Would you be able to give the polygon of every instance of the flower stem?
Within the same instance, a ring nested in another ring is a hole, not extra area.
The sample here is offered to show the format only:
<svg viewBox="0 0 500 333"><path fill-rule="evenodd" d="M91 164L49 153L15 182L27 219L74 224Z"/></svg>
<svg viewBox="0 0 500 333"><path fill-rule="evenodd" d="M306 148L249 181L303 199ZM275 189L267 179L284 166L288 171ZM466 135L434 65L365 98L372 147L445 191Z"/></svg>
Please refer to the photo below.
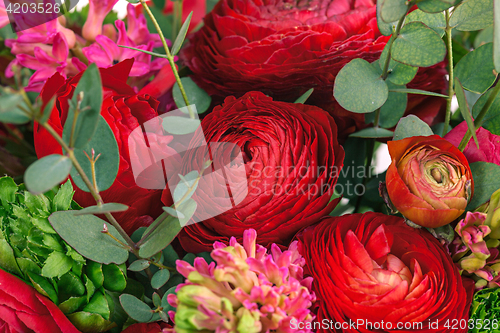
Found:
<svg viewBox="0 0 500 333"><path fill-rule="evenodd" d="M171 54L165 38L161 29L156 19L146 3L146 0L140 0L141 4L152 21L159 35L166 53L166 56L172 69L173 73L182 95L185 103L188 108L190 118L195 120L195 114L191 107L186 93L182 83L178 72L175 63L174 56Z"/></svg>
<svg viewBox="0 0 500 333"><path fill-rule="evenodd" d="M75 151L68 146L57 132L53 129L51 125L46 122L39 124L46 129L56 140L67 153L68 158L71 160L73 165L90 191L91 195L93 196L96 201L98 206L100 206L104 203L99 193L95 190L86 174L76 158L74 152ZM132 252L138 257L139 257L138 249L136 245L115 219L110 213L105 213L105 215L108 220L117 230L122 237L126 240L127 244Z"/></svg>
<svg viewBox="0 0 500 333"><path fill-rule="evenodd" d="M492 89L491 93L486 102L482 108L480 112L474 121L474 127L477 129L482 126L484 117L500 91L500 83L497 83L493 89ZM468 129L458 148L462 153L470 140L472 136L470 129Z"/></svg>
<svg viewBox="0 0 500 333"><path fill-rule="evenodd" d="M454 78L453 57L452 46L452 29L449 24L450 18L449 8L445 11L446 25L445 31L446 39L446 43L448 56L449 78L448 96L447 100L445 120L443 130L442 137L447 133L450 121L451 115L451 109L452 99L454 95L454 90L453 86Z"/></svg>

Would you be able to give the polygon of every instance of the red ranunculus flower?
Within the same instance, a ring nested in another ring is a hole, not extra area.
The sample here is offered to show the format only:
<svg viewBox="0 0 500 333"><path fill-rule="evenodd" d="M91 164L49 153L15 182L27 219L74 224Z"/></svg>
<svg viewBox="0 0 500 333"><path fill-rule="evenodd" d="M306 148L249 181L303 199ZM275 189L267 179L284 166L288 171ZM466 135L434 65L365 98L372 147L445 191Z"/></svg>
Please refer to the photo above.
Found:
<svg viewBox="0 0 500 333"><path fill-rule="evenodd" d="M120 161L118 174L116 180L110 188L100 193L105 202L114 202L126 204L130 207L126 212L113 214L126 232L131 233L139 227L149 223L162 213L161 195L162 191L146 189L137 186L131 167L128 139L131 132L145 122L158 116L157 110L158 102L146 94L137 95L131 87L126 84L133 60L127 60L110 68L100 70L103 84L103 101L101 114L105 119L115 135L120 152ZM72 97L75 88L79 81L81 74L65 81L63 77L57 73L48 80L41 93L42 100L46 103L55 95L57 95L57 101L48 123L61 135L69 107L68 102ZM61 147L46 130L36 124L34 130L35 148L39 158L56 153L62 153ZM96 204L90 193L85 192L75 187L74 200L84 207ZM167 151L168 138L158 135L156 145L163 146ZM148 135L148 140L153 137Z"/></svg>
<svg viewBox="0 0 500 333"><path fill-rule="evenodd" d="M442 245L429 233L424 229L415 229L406 225L402 218L376 213L346 215L325 219L317 225L308 228L299 235L299 250L306 260L305 274L313 277L313 289L318 299L317 332L391 332L403 329L407 332L467 332L467 322L474 284L472 280L462 279L458 270ZM327 322L326 326L318 325Z"/></svg>
<svg viewBox="0 0 500 333"><path fill-rule="evenodd" d="M164 328L172 328L172 326L164 322L154 322L152 323L140 323L134 324L130 326L121 333L162 333Z"/></svg>
<svg viewBox="0 0 500 333"><path fill-rule="evenodd" d="M203 119L202 125L207 143L214 142L228 142L240 146L243 157L241 166L231 161L224 177L207 169L192 198L199 204L194 217L200 220L212 212L222 212L200 222L185 227L180 235L181 244L186 251L193 252L210 251L215 240L228 243L232 235L241 243L244 229L252 228L258 231L258 243L265 246L275 243L287 245L297 231L316 222L334 208L338 200L330 201L344 158L344 152L337 140L337 127L332 117L326 112L314 106L274 101L260 92L249 92L239 99L228 97L223 105L217 107ZM206 149L195 149L203 140L203 134L199 130L191 141L189 153L183 159L185 173L193 169L200 170L208 157ZM213 157L213 165L229 165L224 160L235 152L227 150ZM232 193L236 206L222 202L225 197L226 182L231 185ZM167 192L163 202L169 204L170 198ZM248 191L244 193L242 185L248 186Z"/></svg>
<svg viewBox="0 0 500 333"><path fill-rule="evenodd" d="M492 133L482 127L481 127L475 131L478 139L479 149L477 148L473 138L472 137L463 152L469 163L481 161L485 162L494 163L500 166L500 136ZM464 121L449 132L444 138L457 147L459 146L468 129L468 127L465 121Z"/></svg>
<svg viewBox="0 0 500 333"><path fill-rule="evenodd" d="M0 332L5 333L80 333L66 317L56 305L47 298L38 293L35 289L16 277L0 269Z"/></svg>
<svg viewBox="0 0 500 333"><path fill-rule="evenodd" d="M408 219L421 226L435 228L448 224L457 218L464 212L468 202L473 193L474 186L471 171L467 160L463 154L449 142L436 135L430 136L418 136L406 138L401 140L387 142L392 161L387 171L386 178L387 191L393 205Z"/></svg>
<svg viewBox="0 0 500 333"><path fill-rule="evenodd" d="M193 79L212 95L225 96L231 95L240 96L250 90L259 90L277 99L292 102L310 88L316 89L307 102L320 107L333 114L342 138L364 125L364 116L346 111L333 101L334 80L340 69L354 58L361 58L371 62L378 59L389 37L381 35L377 26L375 0L314 0L310 1L262 0L221 0L204 19L205 26L189 38L189 44L181 51L181 59L194 73ZM415 80L417 88L441 91L447 85L441 63L440 68L420 69L418 76ZM424 111L414 105L431 100L427 97L410 95L408 112L419 115L422 111L426 114L426 119L431 121L444 111L442 100L434 100L431 106L427 105Z"/></svg>

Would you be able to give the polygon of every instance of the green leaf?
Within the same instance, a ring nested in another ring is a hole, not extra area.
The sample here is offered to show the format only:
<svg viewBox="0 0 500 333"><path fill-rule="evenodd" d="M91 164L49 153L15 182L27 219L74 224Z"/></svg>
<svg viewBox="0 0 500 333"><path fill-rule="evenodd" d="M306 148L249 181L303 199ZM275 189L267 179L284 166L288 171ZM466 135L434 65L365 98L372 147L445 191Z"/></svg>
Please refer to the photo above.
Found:
<svg viewBox="0 0 500 333"><path fill-rule="evenodd" d="M470 164L470 166L474 182L474 192L471 200L466 209L467 211L472 210L489 201L493 193L500 188L500 166L493 163L481 162L475 162Z"/></svg>
<svg viewBox="0 0 500 333"><path fill-rule="evenodd" d="M80 106L81 110L76 121L75 130L73 134L74 148L82 148L86 146L95 133L99 131L98 127L102 103L102 86L100 73L95 63L91 63L87 68L81 78L74 92L71 104L76 105L77 97L82 91L84 95ZM70 106L67 118L64 125L63 136L64 141L69 144L75 113L75 109Z"/></svg>
<svg viewBox="0 0 500 333"><path fill-rule="evenodd" d="M183 197L185 201L190 198L194 193L196 189L198 184L197 180L199 177L199 172L195 170L185 175L180 179L182 179L174 189L173 198L175 203L179 202ZM189 190L192 186L192 190L190 192Z"/></svg>
<svg viewBox="0 0 500 333"><path fill-rule="evenodd" d="M389 23L384 22L381 17L381 11L382 1L377 1L376 4L377 20L377 24L380 32L385 36L390 36L393 32L396 26L397 22L393 22Z"/></svg>
<svg viewBox="0 0 500 333"><path fill-rule="evenodd" d="M32 260L28 258L17 258L17 263L19 267L22 272L26 277L29 272L37 274L41 274L41 268Z"/></svg>
<svg viewBox="0 0 500 333"><path fill-rule="evenodd" d="M433 92L426 91L417 89L399 88L393 88L389 90L391 92L400 93L417 94L431 96L446 98L448 98L448 96L441 94Z"/></svg>
<svg viewBox="0 0 500 333"><path fill-rule="evenodd" d="M182 77L181 82L187 95L189 103L194 107L195 112L201 114L208 110L210 106L212 100L210 96L194 82L191 78L187 77ZM176 82L174 85L172 92L174 100L178 108L186 107L186 105L180 90L178 83Z"/></svg>
<svg viewBox="0 0 500 333"><path fill-rule="evenodd" d="M72 162L68 157L56 154L52 154L44 157L29 166L24 176L24 179L27 189L34 194L44 193L65 180L68 176L72 167Z"/></svg>
<svg viewBox="0 0 500 333"><path fill-rule="evenodd" d="M131 263L128 269L132 271L141 271L149 267L150 265L150 264L149 260L144 259L140 259Z"/></svg>
<svg viewBox="0 0 500 333"><path fill-rule="evenodd" d="M87 300L85 296L80 296L82 297L71 297L65 301L59 304L59 308L64 314L68 314L72 313L76 311L86 303L87 303Z"/></svg>
<svg viewBox="0 0 500 333"><path fill-rule="evenodd" d="M165 206L166 207L162 207L165 212L174 217L179 218L184 218L184 215L180 212L175 209L174 208Z"/></svg>
<svg viewBox="0 0 500 333"><path fill-rule="evenodd" d="M457 1L450 1L430 0L424 0L420 2L418 2L418 8L423 11L429 13L437 13L442 12L447 9L453 6L456 2Z"/></svg>
<svg viewBox="0 0 500 333"><path fill-rule="evenodd" d="M19 108L20 106L27 110L29 110L25 103L22 96L17 93L9 93L3 92L0 96L0 122L14 124L24 124L30 121L31 117L23 110Z"/></svg>
<svg viewBox="0 0 500 333"><path fill-rule="evenodd" d="M170 305L168 301L168 295L173 294L175 294L176 285L173 287L172 287L166 291L162 298L161 306L164 308L164 312L169 312L167 311L175 310L175 308Z"/></svg>
<svg viewBox="0 0 500 333"><path fill-rule="evenodd" d="M109 320L110 316L110 311L108 302L104 294L99 291L96 291L95 293L88 304L84 307L83 311L91 313L96 313L102 316L104 319Z"/></svg>
<svg viewBox="0 0 500 333"><path fill-rule="evenodd" d="M297 103L304 104L311 95L313 93L314 89L315 88L311 88L308 90L296 100L295 101L294 103Z"/></svg>
<svg viewBox="0 0 500 333"><path fill-rule="evenodd" d="M421 22L412 22L407 24L401 29L400 34L393 43L392 54L392 58L395 60L410 66L429 67L442 61L446 54L446 47L440 36L434 31Z"/></svg>
<svg viewBox="0 0 500 333"><path fill-rule="evenodd" d="M195 213L197 208L197 202L192 199L186 199L182 204L177 206L177 211L178 211L183 215L179 217L179 222L182 227L184 227Z"/></svg>
<svg viewBox="0 0 500 333"><path fill-rule="evenodd" d="M473 119L468 105L466 99L464 90L458 77L455 77L455 90L460 110L467 124L467 125L473 136L477 146L479 149L479 144L477 138L476 131Z"/></svg>
<svg viewBox="0 0 500 333"><path fill-rule="evenodd" d="M497 73L499 73L500 71L500 0L494 0L494 6L493 4L494 10L493 39L493 59L494 67Z"/></svg>
<svg viewBox="0 0 500 333"><path fill-rule="evenodd" d="M171 134L178 135L183 135L195 132L201 125L201 121L198 119L193 119L186 117L173 116L169 116L164 118L162 123L164 130Z"/></svg>
<svg viewBox="0 0 500 333"><path fill-rule="evenodd" d="M54 251L49 256L45 262L44 266L42 268L42 276L49 277L49 278L56 277L60 277L69 271L72 267L73 262L71 258L68 257L64 254L60 252Z"/></svg>
<svg viewBox="0 0 500 333"><path fill-rule="evenodd" d="M90 206L78 211L74 214L75 216L91 214L100 214L126 211L129 207L126 205L118 203L106 203L99 206Z"/></svg>
<svg viewBox="0 0 500 333"><path fill-rule="evenodd" d="M25 191L27 192L24 192L24 203L28 209L31 214L38 214L42 212L48 213L49 211L50 201L43 195L34 195L29 192Z"/></svg>
<svg viewBox="0 0 500 333"><path fill-rule="evenodd" d="M473 45L474 48L477 48L484 44L488 43L493 42L494 27L493 25L489 27L484 29L479 32L474 40Z"/></svg>
<svg viewBox="0 0 500 333"><path fill-rule="evenodd" d="M389 63L388 71L387 80L397 85L403 85L408 83L412 81L418 71L418 67L414 67L406 65L391 59ZM382 71L387 58L389 48L391 43L387 43L378 61L378 65Z"/></svg>
<svg viewBox="0 0 500 333"><path fill-rule="evenodd" d="M3 207L7 209L9 208L11 204L15 202L16 200L15 194L16 194L18 187L12 178L8 177L3 177L1 178L0 179L0 203L1 201Z"/></svg>
<svg viewBox="0 0 500 333"><path fill-rule="evenodd" d="M404 117L399 121L397 126L395 130L393 139L394 141L403 139L408 137L417 136L428 136L433 135L432 129L424 122L414 115L410 115L405 117Z"/></svg>
<svg viewBox="0 0 500 333"><path fill-rule="evenodd" d="M412 22L421 22L433 30L441 36L439 37L443 37L445 33L446 23L445 16L443 12L433 13L427 13L418 9L413 11L406 17L405 22L406 24Z"/></svg>
<svg viewBox="0 0 500 333"><path fill-rule="evenodd" d="M168 216L159 226L153 234L151 234L141 246L139 250L139 254L141 258L148 258L154 255L158 252L162 250L169 245L174 238L175 238L182 228L180 223L178 219Z"/></svg>
<svg viewBox="0 0 500 333"><path fill-rule="evenodd" d="M486 129L492 133L500 136L500 94L495 97L495 98L488 111L483 119L482 127ZM474 104L472 112L474 118L476 118L485 104L492 92L493 91L489 90L479 98L479 100Z"/></svg>
<svg viewBox="0 0 500 333"><path fill-rule="evenodd" d="M88 277L92 282L95 288L98 288L102 286L104 281L104 277L102 268L102 264L94 261L87 261L87 264L85 268L86 272L86 274Z"/></svg>
<svg viewBox="0 0 500 333"><path fill-rule="evenodd" d="M113 265L103 265L102 268L104 277L103 286L107 290L116 292L120 292L124 290L127 284L127 277L124 268L123 270L117 265L111 264Z"/></svg>
<svg viewBox="0 0 500 333"><path fill-rule="evenodd" d="M57 99L57 95L54 95L50 100L45 106L42 110L42 115L39 122L42 124L48 121L53 110Z"/></svg>
<svg viewBox="0 0 500 333"><path fill-rule="evenodd" d="M178 34L173 44L171 53L172 55L176 55L179 51L185 39L191 20L193 13L192 11L188 16L180 29Z"/></svg>
<svg viewBox="0 0 500 333"><path fill-rule="evenodd" d="M74 296L85 296L86 289L83 283L79 277L74 273L70 271L62 276L57 283L59 295L67 298Z"/></svg>
<svg viewBox="0 0 500 333"><path fill-rule="evenodd" d="M74 216L74 211L65 211L63 212L55 212L48 218L52 226L65 241L79 253L83 256L97 262L107 264L111 263L122 264L128 259L129 252L107 234L102 233L103 225L106 224L109 231L113 236L125 244L126 242L112 225L97 217L92 215L78 216Z"/></svg>
<svg viewBox="0 0 500 333"><path fill-rule="evenodd" d="M374 111L383 105L387 99L388 95L388 87L375 68L365 60L357 58L345 65L340 71L335 79L334 90L334 96L341 106L349 111L360 113L366 113Z"/></svg>
<svg viewBox="0 0 500 333"><path fill-rule="evenodd" d="M92 147L96 155L101 154L95 165L96 181L99 191L107 190L114 182L118 172L120 157L119 149L113 133L111 129L103 117L99 115L99 121L97 126L97 130L90 141L82 148L74 150L75 156L88 178L92 179L91 165L87 155L92 157ZM81 189L86 192L90 192L75 167L71 172L71 176L75 184ZM84 152L88 153L86 156Z"/></svg>
<svg viewBox="0 0 500 333"><path fill-rule="evenodd" d="M177 253L172 246L173 245L168 245L163 251L164 261L164 265L171 267L175 267L176 265L176 260L180 259Z"/></svg>
<svg viewBox="0 0 500 333"><path fill-rule="evenodd" d="M68 318L71 322L77 329L83 333L105 332L114 327L116 324L103 318L100 314L80 311L67 315Z"/></svg>
<svg viewBox="0 0 500 333"><path fill-rule="evenodd" d="M148 305L137 298L131 295L127 294L120 295L120 302L123 308L128 315L133 319L139 322L148 322L152 318L153 314L152 310Z"/></svg>
<svg viewBox="0 0 500 333"><path fill-rule="evenodd" d="M454 68L455 77L459 79L464 89L481 94L490 88L495 81L496 77L494 73L493 54L493 43L488 43L481 46L475 50L469 53L462 58Z"/></svg>
<svg viewBox="0 0 500 333"><path fill-rule="evenodd" d="M13 250L6 240L2 238L0 238L0 267L5 270L19 276L22 276L21 272L16 261Z"/></svg>
<svg viewBox="0 0 500 333"><path fill-rule="evenodd" d="M28 272L28 276L35 289L41 294L49 298L53 302L57 305L59 302L57 294L53 286L47 280L47 279L39 275L32 272Z"/></svg>
<svg viewBox="0 0 500 333"><path fill-rule="evenodd" d="M73 196L75 192L74 193L73 187L70 180L67 181L67 182L62 185L54 197L53 202L53 211L62 211L67 210L70 208L72 201Z"/></svg>
<svg viewBox="0 0 500 333"><path fill-rule="evenodd" d="M461 31L474 31L483 29L493 24L493 0L466 0L462 2L454 9L449 22L450 26Z"/></svg>
<svg viewBox="0 0 500 333"><path fill-rule="evenodd" d="M170 274L169 270L165 269L160 270L154 274L151 280L151 285L153 289L158 289L162 287L169 279L170 278Z"/></svg>
<svg viewBox="0 0 500 333"><path fill-rule="evenodd" d="M367 128L351 134L349 135L350 137L367 138L392 138L394 133L392 131L382 128L377 128L371 127L373 128Z"/></svg>
<svg viewBox="0 0 500 333"><path fill-rule="evenodd" d="M394 127L403 115L406 109L407 103L407 94L404 94L396 92L391 92L391 89L396 89L400 87L406 88L403 86L397 86L390 82L386 82L389 88L389 95L387 100L385 104L381 107L380 111L379 126L385 128L390 128ZM370 113L365 116L365 120L370 123L374 121L374 113ZM390 137L393 135L392 131ZM388 136L388 133L384 134ZM382 135L384 133L379 133Z"/></svg>
<svg viewBox="0 0 500 333"><path fill-rule="evenodd" d="M91 297L92 297L96 289L94 284L91 279L86 276L88 275L83 275L84 279L84 283L85 285L87 302L89 302Z"/></svg>
<svg viewBox="0 0 500 333"><path fill-rule="evenodd" d="M54 234L56 234L56 232L54 231L47 218L43 218L35 216L33 217L32 217L31 221L35 227L36 226L39 229L45 233Z"/></svg>
<svg viewBox="0 0 500 333"><path fill-rule="evenodd" d="M405 15L408 9L407 1L403 0L378 0L382 2L381 7L381 11L380 12L382 20L386 23L390 23L398 20Z"/></svg>

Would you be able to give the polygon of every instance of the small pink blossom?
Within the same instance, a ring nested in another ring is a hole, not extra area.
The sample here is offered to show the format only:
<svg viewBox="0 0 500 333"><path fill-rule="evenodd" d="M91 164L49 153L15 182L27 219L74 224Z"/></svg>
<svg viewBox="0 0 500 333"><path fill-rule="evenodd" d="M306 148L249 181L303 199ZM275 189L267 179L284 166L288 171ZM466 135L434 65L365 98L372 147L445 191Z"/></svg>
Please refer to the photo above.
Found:
<svg viewBox="0 0 500 333"><path fill-rule="evenodd" d="M5 7L3 0L1 1L0 2L0 29L4 27L8 24L9 24L9 18L7 13Z"/></svg>
<svg viewBox="0 0 500 333"><path fill-rule="evenodd" d="M83 27L82 33L84 38L88 41L94 42L97 36L102 34L103 23L105 18L112 9L114 5L119 1L117 0L89 0L89 11L87 19Z"/></svg>

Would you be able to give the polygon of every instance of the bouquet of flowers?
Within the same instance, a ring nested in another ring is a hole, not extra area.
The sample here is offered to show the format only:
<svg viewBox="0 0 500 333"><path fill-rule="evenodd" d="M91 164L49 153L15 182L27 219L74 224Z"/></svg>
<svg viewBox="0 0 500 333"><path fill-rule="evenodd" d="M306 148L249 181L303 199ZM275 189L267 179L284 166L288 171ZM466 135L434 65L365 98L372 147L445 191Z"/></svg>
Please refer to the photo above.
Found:
<svg viewBox="0 0 500 333"><path fill-rule="evenodd" d="M500 83L500 2L491 0L126 0L61 1L57 0L0 0L0 332L25 333L147 333L396 332L500 332ZM127 10L124 16L113 11L115 5Z"/></svg>

